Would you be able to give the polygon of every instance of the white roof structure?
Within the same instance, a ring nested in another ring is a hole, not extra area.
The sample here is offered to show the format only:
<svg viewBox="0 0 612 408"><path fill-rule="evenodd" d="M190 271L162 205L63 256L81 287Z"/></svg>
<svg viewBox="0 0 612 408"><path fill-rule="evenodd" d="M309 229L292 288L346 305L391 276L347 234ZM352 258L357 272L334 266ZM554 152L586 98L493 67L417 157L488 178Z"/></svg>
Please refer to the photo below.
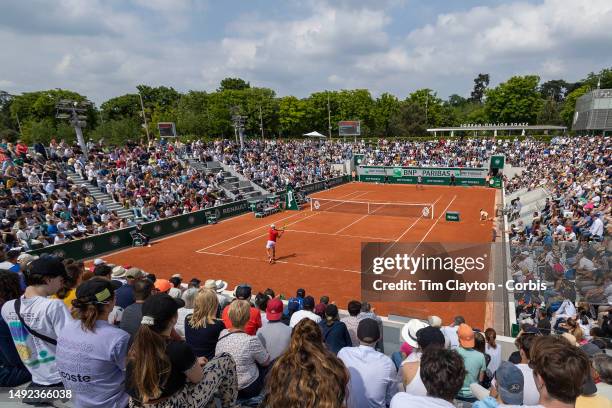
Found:
<svg viewBox="0 0 612 408"><path fill-rule="evenodd" d="M315 131L308 133L304 134L304 136L311 137L319 138L323 138L327 137L323 135L316 131Z"/></svg>

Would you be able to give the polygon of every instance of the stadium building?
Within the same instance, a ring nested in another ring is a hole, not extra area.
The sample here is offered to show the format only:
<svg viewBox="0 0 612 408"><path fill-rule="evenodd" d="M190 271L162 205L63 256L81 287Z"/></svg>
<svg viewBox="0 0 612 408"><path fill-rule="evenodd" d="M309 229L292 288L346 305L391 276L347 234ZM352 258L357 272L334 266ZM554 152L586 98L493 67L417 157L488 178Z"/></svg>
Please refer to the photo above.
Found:
<svg viewBox="0 0 612 408"><path fill-rule="evenodd" d="M612 89L597 89L586 94L577 99L576 103L575 112L572 125L572 130L580 132L588 131L607 131L612 130Z"/></svg>

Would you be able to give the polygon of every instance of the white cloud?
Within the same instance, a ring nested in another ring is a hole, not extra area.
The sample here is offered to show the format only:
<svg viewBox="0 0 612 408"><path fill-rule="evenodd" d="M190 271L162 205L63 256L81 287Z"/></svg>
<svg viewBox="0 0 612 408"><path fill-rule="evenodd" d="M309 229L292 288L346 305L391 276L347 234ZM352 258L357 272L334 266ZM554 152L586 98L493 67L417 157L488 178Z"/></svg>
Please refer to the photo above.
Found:
<svg viewBox="0 0 612 408"><path fill-rule="evenodd" d="M13 92L60 87L77 90L98 102L133 90L140 83L172 86L180 90L217 88L220 80L227 76L240 76L255 85L272 87L281 94L305 96L318 90L357 87L371 89L374 94L389 91L402 98L415 89L428 86L442 95L469 93L473 77L480 72L490 72L494 84L514 74L540 73L544 79L561 78L576 80L588 72L612 65L612 31L606 29L612 19L612 2L605 0L582 1L546 0L538 4L511 1L497 6L484 6L456 12L440 12L432 22L415 27L401 27L402 14L397 15L398 7L405 13L411 13L410 2L391 0L381 2L313 0L288 4L297 11L290 15L272 14L260 9L241 14L227 23L217 38L199 39L200 19L193 16L209 12L208 2L195 0L132 0L130 8L119 2L60 0L51 6L44 0L34 0L39 7L26 7L17 2L5 2L0 5L0 42L3 46L0 82L2 89Z"/></svg>

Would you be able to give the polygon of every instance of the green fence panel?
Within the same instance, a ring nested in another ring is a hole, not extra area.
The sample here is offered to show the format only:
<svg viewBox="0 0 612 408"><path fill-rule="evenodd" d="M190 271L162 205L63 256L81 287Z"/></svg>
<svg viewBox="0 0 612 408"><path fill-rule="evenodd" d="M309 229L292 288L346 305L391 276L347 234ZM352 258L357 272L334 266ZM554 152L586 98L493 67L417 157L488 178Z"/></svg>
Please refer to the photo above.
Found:
<svg viewBox="0 0 612 408"><path fill-rule="evenodd" d="M386 182L394 184L416 184L419 176L421 177L423 184L432 185L450 185L451 175L454 175L456 185L461 186L485 186L488 170L484 168L451 168L433 167L429 168L425 167L394 167L372 166L359 166L358 169L359 180L366 182L377 182L382 183Z"/></svg>

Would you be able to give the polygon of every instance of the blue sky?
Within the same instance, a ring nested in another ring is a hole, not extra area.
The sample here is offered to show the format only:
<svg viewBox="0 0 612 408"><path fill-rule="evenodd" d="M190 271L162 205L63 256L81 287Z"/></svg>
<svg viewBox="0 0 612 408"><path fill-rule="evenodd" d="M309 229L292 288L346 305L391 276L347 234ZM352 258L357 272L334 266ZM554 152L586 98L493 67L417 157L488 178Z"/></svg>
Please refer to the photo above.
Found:
<svg viewBox="0 0 612 408"><path fill-rule="evenodd" d="M98 104L111 97L134 91L137 84L172 86L181 91L193 89L213 91L224 76L240 76L256 86L272 87L280 96L291 94L302 97L323 89L369 88L375 96L389 91L402 99L418 88L433 88L442 98L454 93L468 97L474 76L481 72L490 74L493 86L512 75L537 74L544 80L561 78L571 81L578 80L589 72L612 66L612 0L475 1L407 0L250 0L24 0L0 2L0 89L14 93L56 87L73 89L87 96Z"/></svg>

